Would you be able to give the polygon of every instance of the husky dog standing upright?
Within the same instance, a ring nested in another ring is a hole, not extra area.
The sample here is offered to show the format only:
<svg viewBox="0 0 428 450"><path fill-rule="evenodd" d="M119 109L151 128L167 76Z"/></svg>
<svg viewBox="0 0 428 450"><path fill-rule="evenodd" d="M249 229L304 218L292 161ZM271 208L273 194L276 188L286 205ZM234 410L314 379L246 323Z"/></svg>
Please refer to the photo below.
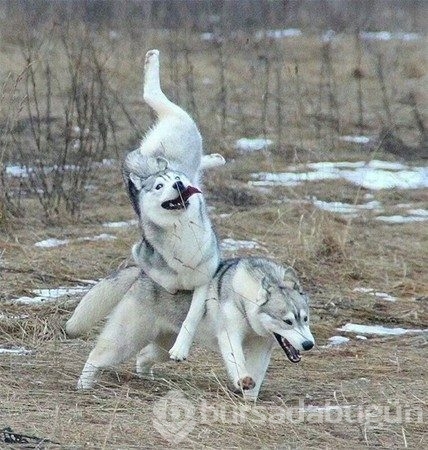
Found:
<svg viewBox="0 0 428 450"><path fill-rule="evenodd" d="M123 173L131 202L139 218L142 235L140 241L133 246L132 252L135 262L151 279L172 294L180 290L194 291L192 303L176 342L170 352L171 358L179 361L187 357L206 300L208 284L217 270L220 260L218 241L207 213L205 202L199 187L201 169L213 167L224 164L224 158L217 154L202 156L202 140L196 124L186 112L168 99L161 90L159 76L159 50L147 51L145 62L144 100L157 113L158 121L143 140L139 148L129 153L124 162ZM84 297L65 327L70 335L78 334L82 324L79 308L84 310L91 297ZM108 301L99 306L101 312L109 307Z"/></svg>
<svg viewBox="0 0 428 450"><path fill-rule="evenodd" d="M211 349L218 349L222 355L229 377L235 390L242 392L245 398L256 399L265 376L273 348L278 343L290 361L297 364L301 358L300 351L309 350L315 345L309 326L308 299L302 291L295 273L291 267L284 267L264 258L243 258L223 261L209 286L209 294L204 306L204 310L196 340ZM191 292L180 291L173 295L160 287L136 267L129 267L101 281L83 298L83 307L74 313L81 324L80 333L86 332L107 314L111 312L109 319L88 358L78 382L78 389L88 389L93 387L99 370L123 362L137 354L137 371L140 375L151 374L153 364L168 360L168 348L175 339L192 300ZM110 306L103 311L92 306L104 301Z"/></svg>

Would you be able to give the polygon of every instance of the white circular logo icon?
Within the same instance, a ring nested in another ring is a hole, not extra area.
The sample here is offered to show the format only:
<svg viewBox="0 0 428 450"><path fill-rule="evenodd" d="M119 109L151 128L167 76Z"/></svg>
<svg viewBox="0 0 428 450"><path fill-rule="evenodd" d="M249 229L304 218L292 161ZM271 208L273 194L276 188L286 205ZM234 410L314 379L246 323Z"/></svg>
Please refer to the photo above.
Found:
<svg viewBox="0 0 428 450"><path fill-rule="evenodd" d="M196 424L195 417L195 406L186 398L182 392L175 390L171 390L164 397L156 401L153 406L153 426L165 440L172 444L178 444L192 431Z"/></svg>

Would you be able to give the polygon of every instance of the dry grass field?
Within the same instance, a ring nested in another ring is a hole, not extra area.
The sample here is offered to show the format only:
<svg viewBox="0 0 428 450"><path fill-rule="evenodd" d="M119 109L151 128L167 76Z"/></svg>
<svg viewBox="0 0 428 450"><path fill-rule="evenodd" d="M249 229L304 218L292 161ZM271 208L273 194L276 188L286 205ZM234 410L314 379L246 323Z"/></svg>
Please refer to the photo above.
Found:
<svg viewBox="0 0 428 450"><path fill-rule="evenodd" d="M262 36L251 30L204 36L193 30L131 30L118 24L96 29L79 24L59 25L53 20L18 36L14 30L24 20L17 16L1 29L0 64L0 448L24 448L22 443L8 444L7 427L28 439L30 448L427 448L427 331L428 327L427 230L427 187L373 189L341 177L307 180L295 185L254 183L262 173L303 172L308 162L393 162L414 173L426 165L427 137L424 119L427 113L426 37L419 32L413 40L394 35L390 40L375 40L351 31L325 36L323 31L305 30L293 37ZM159 365L153 381L136 377L133 362L104 372L93 392L76 392L76 381L99 330L82 339L68 340L62 328L82 295L71 295L28 305L16 301L23 296L35 297L34 289L87 286L86 280L99 280L129 260L131 245L139 238L136 225L112 228L104 224L135 219L121 180L120 161L154 121L140 93L143 55L148 48L161 49L164 90L195 117L203 134L206 152L221 152L228 164L205 175L204 189L219 238L253 242L253 248L224 249L224 256L261 255L295 266L311 299L311 327L318 345L293 366L278 349L274 354L257 405L248 405L228 391L225 370L218 354L195 346L186 362ZM338 331L346 323L426 331L386 336ZM273 144L264 150L249 152L236 150L235 141L241 138L269 138ZM321 209L321 202L343 202L351 207L374 202L375 207L362 207L349 214ZM413 214L418 220L395 224L376 218ZM68 241L54 247L41 247L34 244L51 238ZM351 338L343 345L331 346L329 338L336 335ZM366 136L366 144L343 140L343 136ZM403 171L393 169L387 174L397 182ZM13 166L21 167L25 175L14 176ZM109 240L89 239L103 234L111 235Z"/></svg>

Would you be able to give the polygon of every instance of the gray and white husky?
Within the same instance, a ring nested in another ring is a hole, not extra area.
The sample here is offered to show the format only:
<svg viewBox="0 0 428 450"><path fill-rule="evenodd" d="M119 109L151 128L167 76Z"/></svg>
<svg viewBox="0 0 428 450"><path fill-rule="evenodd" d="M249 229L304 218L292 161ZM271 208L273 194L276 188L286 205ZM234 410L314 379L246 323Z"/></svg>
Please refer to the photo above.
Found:
<svg viewBox="0 0 428 450"><path fill-rule="evenodd" d="M144 98L147 104L153 108L158 117L157 123L148 133L138 149L128 154L124 163L123 172L131 201L139 219L142 236L140 241L133 246L132 253L136 264L153 280L172 294L180 290L193 291L193 301L176 342L170 351L171 359L182 360L187 357L197 325L203 312L203 307L207 293L207 286L214 275L220 261L218 241L207 213L204 198L199 187L200 170L224 164L224 159L218 154L202 156L202 140L196 124L186 112L167 98L161 89L159 75L159 50L150 50L146 55L145 65ZM66 328L71 335L79 332L80 322L76 319L78 310L67 323ZM78 308L84 308L84 298Z"/></svg>
<svg viewBox="0 0 428 450"><path fill-rule="evenodd" d="M256 399L265 375L274 345L279 344L290 361L295 363L301 360L300 350L310 350L315 344L309 325L308 299L301 289L295 271L290 267L284 267L264 258L227 259L221 263L209 286L208 295L196 340L211 349L218 349L222 355L230 379L236 391L241 391L246 399ZM88 358L78 382L78 389L92 388L101 369L118 364L137 355L137 374L151 374L153 364L169 360L168 349L175 339L188 310L192 297L191 292L180 291L173 295L160 287L135 266L122 270L101 281L88 292L74 314L80 325L80 333L86 332L107 314L111 313L107 322Z"/></svg>

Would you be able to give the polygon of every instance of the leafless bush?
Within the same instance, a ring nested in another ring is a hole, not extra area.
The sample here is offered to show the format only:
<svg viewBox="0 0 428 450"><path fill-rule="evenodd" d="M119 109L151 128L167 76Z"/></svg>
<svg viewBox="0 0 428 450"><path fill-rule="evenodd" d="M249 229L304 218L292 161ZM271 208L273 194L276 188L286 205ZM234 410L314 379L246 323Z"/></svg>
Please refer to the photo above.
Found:
<svg viewBox="0 0 428 450"><path fill-rule="evenodd" d="M76 40L69 40L67 35L63 35L59 41L58 53L63 60L52 66L44 52L43 45L25 44L22 49L25 65L23 72L18 81L23 85L24 94L20 107L26 112L26 116L15 120L1 136L8 141L8 146L3 146L3 158L8 151L8 158L26 169L25 174L21 181L27 191L36 196L43 209L45 219L49 222L64 211L71 216L79 216L82 204L87 192L87 185L99 163L109 154L109 146L117 150L116 131L113 109L117 104L109 86L102 53L93 44L88 34ZM3 170L2 179L5 200L19 211L20 196L12 198L10 186L14 181L6 177Z"/></svg>
<svg viewBox="0 0 428 450"><path fill-rule="evenodd" d="M8 181L6 171L5 157L11 149L13 145L12 131L15 127L20 113L23 107L23 103L24 99L20 97L18 90L18 86L22 81L25 69L14 78L10 73L6 78L1 88L0 105L0 111L1 115L4 119L0 129L0 182L1 186L0 195L0 224L4 223L8 215L18 215L19 211L19 195L18 201L14 201Z"/></svg>

